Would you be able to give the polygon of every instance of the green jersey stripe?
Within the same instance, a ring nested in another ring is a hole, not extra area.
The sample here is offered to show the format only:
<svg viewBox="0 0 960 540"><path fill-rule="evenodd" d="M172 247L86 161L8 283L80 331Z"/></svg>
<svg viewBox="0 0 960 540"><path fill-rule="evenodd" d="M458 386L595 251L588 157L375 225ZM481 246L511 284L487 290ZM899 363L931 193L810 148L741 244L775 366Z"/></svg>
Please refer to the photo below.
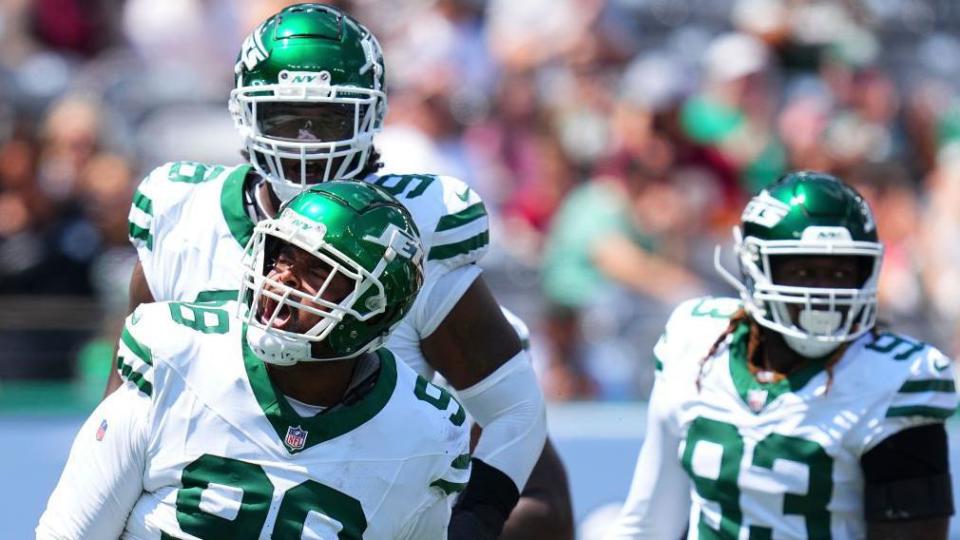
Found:
<svg viewBox="0 0 960 540"><path fill-rule="evenodd" d="M152 200L145 196L140 191L136 191L133 198L133 205L145 213L152 216L153 214Z"/></svg>
<svg viewBox="0 0 960 540"><path fill-rule="evenodd" d="M664 371L663 370L663 363L661 359L655 355L654 356L655 371L660 372Z"/></svg>
<svg viewBox="0 0 960 540"><path fill-rule="evenodd" d="M466 483L456 483L441 479L438 479L431 483L429 487L438 487L447 495L463 491L467 485Z"/></svg>
<svg viewBox="0 0 960 540"><path fill-rule="evenodd" d="M465 470L469 468L470 465L471 455L468 453L460 455L451 462L451 467L455 469Z"/></svg>
<svg viewBox="0 0 960 540"><path fill-rule="evenodd" d="M905 382L897 392L901 393L940 392L955 392L956 388L953 380L935 379L925 379L921 380L914 380Z"/></svg>
<svg viewBox="0 0 960 540"><path fill-rule="evenodd" d="M152 365L152 355L150 349L136 341L136 340L131 334L125 325L121 335L121 339L125 346L129 348L135 355L149 365Z"/></svg>
<svg viewBox="0 0 960 540"><path fill-rule="evenodd" d="M204 302L220 302L237 300L239 292L238 290L209 290L205 291L198 292L195 302L199 303Z"/></svg>
<svg viewBox="0 0 960 540"><path fill-rule="evenodd" d="M243 188L245 177L250 169L250 165L242 165L231 171L223 183L220 200L222 214L233 237L241 247L245 246L252 235L255 224L247 213L244 202Z"/></svg>
<svg viewBox="0 0 960 540"><path fill-rule="evenodd" d="M489 243L489 233L485 230L483 233L459 242L434 246L430 250L428 256L428 260L440 260L447 259L466 254L477 249L484 247Z"/></svg>
<svg viewBox="0 0 960 540"><path fill-rule="evenodd" d="M134 371L131 365L124 362L122 357L118 357L118 370L123 378L133 383L138 388L140 392L149 397L151 397L153 388L152 384L144 378L144 377L141 373Z"/></svg>
<svg viewBox="0 0 960 540"><path fill-rule="evenodd" d="M152 250L153 244L153 238L150 230L139 226L131 222L129 224L129 235L132 240L141 240L145 242L148 249Z"/></svg>
<svg viewBox="0 0 960 540"><path fill-rule="evenodd" d="M435 230L438 232L451 230L481 218L487 215L483 202L478 202L459 212L441 217Z"/></svg>
<svg viewBox="0 0 960 540"><path fill-rule="evenodd" d="M891 407L887 412L886 417L889 418L893 417L920 416L942 419L948 418L954 414L955 410L937 407L914 405L916 406L911 406Z"/></svg>

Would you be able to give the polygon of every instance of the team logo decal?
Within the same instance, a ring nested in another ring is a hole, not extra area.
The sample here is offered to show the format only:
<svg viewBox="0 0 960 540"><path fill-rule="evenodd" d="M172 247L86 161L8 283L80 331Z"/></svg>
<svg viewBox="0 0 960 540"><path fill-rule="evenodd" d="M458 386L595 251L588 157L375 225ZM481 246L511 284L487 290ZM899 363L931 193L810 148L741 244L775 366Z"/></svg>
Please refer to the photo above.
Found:
<svg viewBox="0 0 960 540"><path fill-rule="evenodd" d="M331 76L328 71L321 71L317 72L311 71L299 71L281 70L278 76L278 84L286 86L330 86Z"/></svg>
<svg viewBox="0 0 960 540"><path fill-rule="evenodd" d="M859 209L863 216L864 220L864 231L869 233L875 229L876 225L871 211L865 200L860 199L859 204Z"/></svg>
<svg viewBox="0 0 960 540"><path fill-rule="evenodd" d="M763 409L766 403L768 392L762 389L750 389L747 394L747 400L749 408L756 413Z"/></svg>
<svg viewBox="0 0 960 540"><path fill-rule="evenodd" d="M363 240L383 246L387 248L384 256L389 262L398 254L415 262L419 262L423 256L423 251L419 242L401 229L395 223L389 223L379 237L368 235L364 236Z"/></svg>
<svg viewBox="0 0 960 540"><path fill-rule="evenodd" d="M261 62L267 59L269 55L262 43L260 34L265 23L262 24L249 35L247 37L241 47L240 61L243 63L247 70L252 70Z"/></svg>
<svg viewBox="0 0 960 540"><path fill-rule="evenodd" d="M292 450L301 450L305 445L308 432L299 426L294 427L290 426L285 436L284 443Z"/></svg>
<svg viewBox="0 0 960 540"><path fill-rule="evenodd" d="M772 197L767 191L763 191L757 196L750 200L743 212L742 217L742 221L755 223L770 228L775 226L790 212L790 207L786 204Z"/></svg>

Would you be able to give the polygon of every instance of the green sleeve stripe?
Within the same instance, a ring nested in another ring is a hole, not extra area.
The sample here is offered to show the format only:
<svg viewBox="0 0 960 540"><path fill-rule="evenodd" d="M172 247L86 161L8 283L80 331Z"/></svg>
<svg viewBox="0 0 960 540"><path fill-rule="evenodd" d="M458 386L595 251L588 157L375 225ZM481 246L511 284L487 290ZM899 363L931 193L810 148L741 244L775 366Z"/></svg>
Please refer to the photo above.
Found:
<svg viewBox="0 0 960 540"><path fill-rule="evenodd" d="M897 392L902 393L941 392L949 392L951 393L956 391L954 380L934 379L925 379L923 380L914 380L905 382Z"/></svg>
<svg viewBox="0 0 960 540"><path fill-rule="evenodd" d="M664 371L663 370L663 363L655 354L654 357L655 371L660 372Z"/></svg>
<svg viewBox="0 0 960 540"><path fill-rule="evenodd" d="M123 378L131 382L137 387L140 392L149 397L151 397L153 388L152 384L144 378L142 374L133 370L133 367L123 361L123 357L118 357L118 370Z"/></svg>
<svg viewBox="0 0 960 540"><path fill-rule="evenodd" d="M455 469L465 470L469 468L471 459L471 455L469 453L465 453L460 455L451 462L451 467Z"/></svg>
<svg viewBox="0 0 960 540"><path fill-rule="evenodd" d="M952 409L947 409L939 407L921 406L903 406L899 407L892 407L887 411L886 418L896 417L921 416L942 419L946 419L953 415L955 411Z"/></svg>
<svg viewBox="0 0 960 540"><path fill-rule="evenodd" d="M148 249L152 250L153 244L153 238L150 230L139 226L131 222L129 224L129 235L132 240L141 240L145 242Z"/></svg>
<svg viewBox="0 0 960 540"><path fill-rule="evenodd" d="M481 248L485 246L489 243L489 234L487 230L480 234L459 242L434 246L430 250L428 256L428 260L440 260L447 259L466 254L470 252Z"/></svg>
<svg viewBox="0 0 960 540"><path fill-rule="evenodd" d="M121 337L122 342L139 358L149 365L153 365L151 352L149 348L139 343L130 333L127 327L124 326Z"/></svg>
<svg viewBox="0 0 960 540"><path fill-rule="evenodd" d="M463 491L467 485L466 483L456 483L441 479L438 479L431 483L429 487L437 487L443 491L447 495Z"/></svg>
<svg viewBox="0 0 960 540"><path fill-rule="evenodd" d="M483 202L478 202L459 212L441 217L435 230L438 232L450 230L472 222L487 215Z"/></svg>
<svg viewBox="0 0 960 540"><path fill-rule="evenodd" d="M239 292L238 290L208 290L206 291L202 291L198 293L195 302L199 303L204 302L215 302L232 301L237 300Z"/></svg>
<svg viewBox="0 0 960 540"><path fill-rule="evenodd" d="M134 195L133 200L133 205L145 213L152 216L153 215L152 200L145 196L141 192L137 191Z"/></svg>

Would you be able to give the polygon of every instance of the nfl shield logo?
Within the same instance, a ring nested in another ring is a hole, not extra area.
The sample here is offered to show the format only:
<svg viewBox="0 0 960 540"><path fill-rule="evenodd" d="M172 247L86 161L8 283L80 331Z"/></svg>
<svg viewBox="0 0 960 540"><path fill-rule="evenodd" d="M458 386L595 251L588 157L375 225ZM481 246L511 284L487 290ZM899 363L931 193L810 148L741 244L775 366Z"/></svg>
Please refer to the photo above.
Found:
<svg viewBox="0 0 960 540"><path fill-rule="evenodd" d="M768 393L766 390L758 389L749 389L747 396L748 405L752 411L756 413L763 409L766 403Z"/></svg>
<svg viewBox="0 0 960 540"><path fill-rule="evenodd" d="M103 419L100 424L96 432L95 437L97 441L102 441L105 435L108 425L107 420Z"/></svg>
<svg viewBox="0 0 960 540"><path fill-rule="evenodd" d="M283 442L292 450L300 450L304 447L308 432L299 426L294 427L290 426Z"/></svg>

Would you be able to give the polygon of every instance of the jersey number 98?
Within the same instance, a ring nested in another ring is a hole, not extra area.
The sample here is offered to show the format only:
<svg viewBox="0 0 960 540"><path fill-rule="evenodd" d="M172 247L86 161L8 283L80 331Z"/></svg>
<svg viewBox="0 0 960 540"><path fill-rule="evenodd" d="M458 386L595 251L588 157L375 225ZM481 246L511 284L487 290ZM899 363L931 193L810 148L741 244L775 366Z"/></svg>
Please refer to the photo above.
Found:
<svg viewBox="0 0 960 540"><path fill-rule="evenodd" d="M205 454L184 468L181 479L182 487L177 491L176 508L177 520L183 532L209 540L234 540L259 538L271 507L275 487L259 465L234 459ZM360 502L346 494L312 480L307 480L285 491L272 526L271 539L301 538L304 528L311 513L315 516L310 525L321 529L314 532L334 532L339 540L361 540L367 524ZM226 499L233 500L234 504L219 504ZM175 538L164 533L162 540ZM234 503L239 497L239 507Z"/></svg>

